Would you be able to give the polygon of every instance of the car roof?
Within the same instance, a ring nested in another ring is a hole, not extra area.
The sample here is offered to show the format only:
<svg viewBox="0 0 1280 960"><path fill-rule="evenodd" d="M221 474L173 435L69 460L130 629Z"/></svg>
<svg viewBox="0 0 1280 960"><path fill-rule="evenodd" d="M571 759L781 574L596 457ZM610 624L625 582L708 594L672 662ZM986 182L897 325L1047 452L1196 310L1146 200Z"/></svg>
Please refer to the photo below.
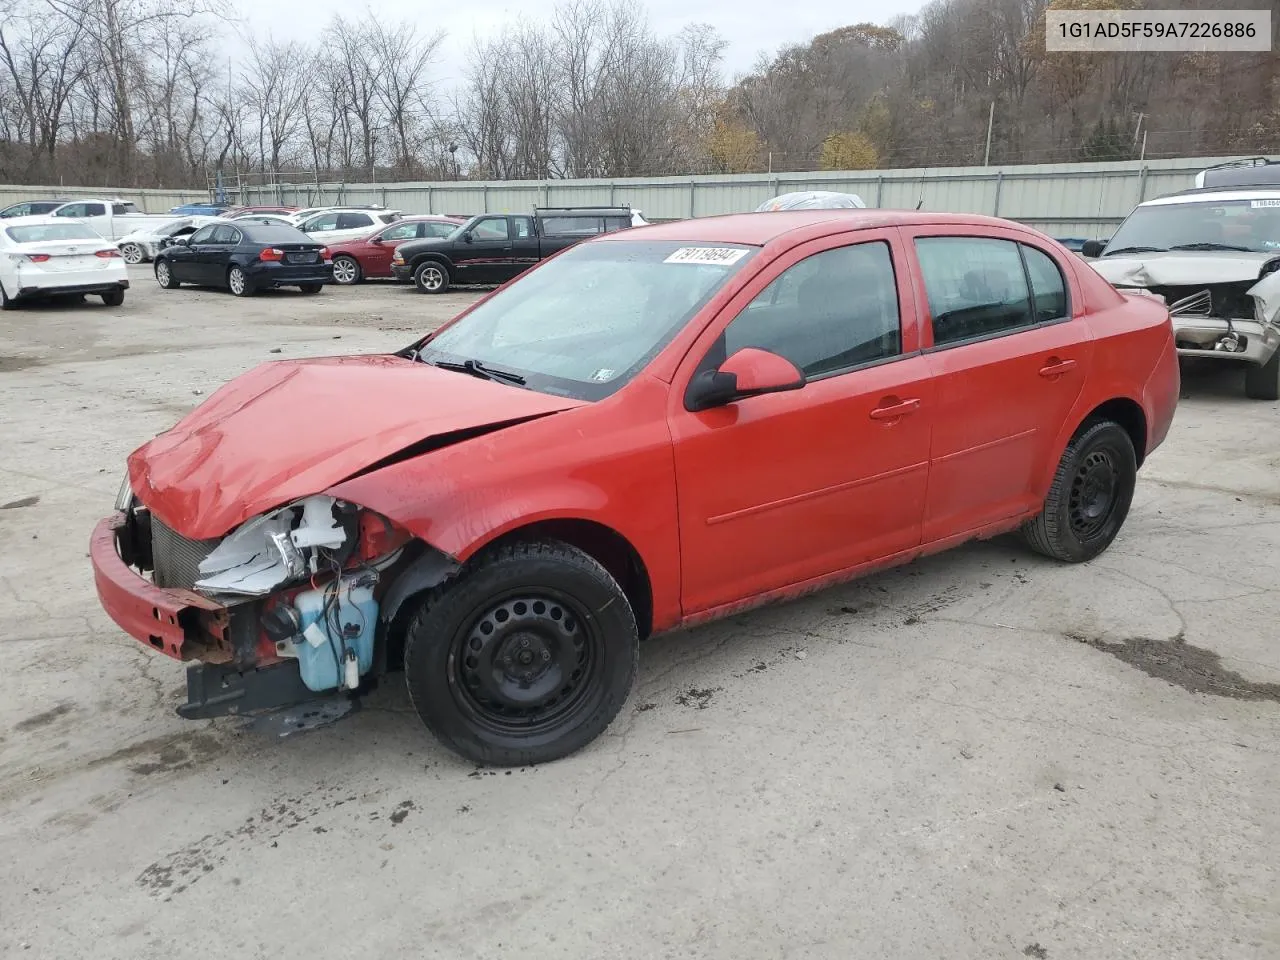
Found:
<svg viewBox="0 0 1280 960"><path fill-rule="evenodd" d="M731 243L763 246L788 234L801 232L808 236L818 236L851 230L900 226L951 225L1017 228L1022 226L1003 219L977 215L882 209L840 208L746 213L682 220L633 228L593 238L590 242L625 242L639 239Z"/></svg>
<svg viewBox="0 0 1280 960"><path fill-rule="evenodd" d="M1170 205L1184 203L1213 202L1227 202L1260 199L1280 199L1280 185L1271 187L1239 188L1232 189L1224 188L1197 188L1144 201L1140 206Z"/></svg>

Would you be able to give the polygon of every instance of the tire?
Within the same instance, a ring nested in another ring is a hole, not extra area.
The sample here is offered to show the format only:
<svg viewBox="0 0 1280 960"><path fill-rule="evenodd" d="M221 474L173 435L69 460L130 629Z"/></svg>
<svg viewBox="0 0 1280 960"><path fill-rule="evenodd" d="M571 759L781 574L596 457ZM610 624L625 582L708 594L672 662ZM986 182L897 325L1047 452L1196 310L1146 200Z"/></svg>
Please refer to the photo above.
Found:
<svg viewBox="0 0 1280 960"><path fill-rule="evenodd" d="M155 277L159 286L164 289L175 289L180 286L180 282L172 276L172 270L167 260L161 259L157 259L154 268Z"/></svg>
<svg viewBox="0 0 1280 960"><path fill-rule="evenodd" d="M232 294L238 297L245 297L252 296L255 292L242 268L237 265L232 265L227 274L227 284Z"/></svg>
<svg viewBox="0 0 1280 960"><path fill-rule="evenodd" d="M17 305L16 301L10 299L4 290L2 282L0 285L0 310L6 311L16 309Z"/></svg>
<svg viewBox="0 0 1280 960"><path fill-rule="evenodd" d="M1092 420L1084 424L1068 444L1058 465L1041 513L1020 528L1021 536L1033 550L1054 559L1074 563L1091 560L1106 550L1118 534L1127 516L1136 484L1137 464L1133 444L1127 432L1117 423L1107 420Z"/></svg>
<svg viewBox="0 0 1280 960"><path fill-rule="evenodd" d="M1252 399L1273 401L1280 400L1280 349L1276 350L1266 364L1258 365L1249 365L1246 369L1245 391L1248 398Z"/></svg>
<svg viewBox="0 0 1280 960"><path fill-rule="evenodd" d="M105 306L112 307L116 307L120 306L124 303L125 295L125 290L122 288L116 288L100 294L101 298Z"/></svg>
<svg viewBox="0 0 1280 960"><path fill-rule="evenodd" d="M529 765L553 761L579 750L600 735L614 719L629 694L637 670L639 642L634 613L619 585L596 560L576 548L556 540L510 544L480 554L456 577L429 592L407 628L404 664L409 696L422 721L445 746L474 763L501 766Z"/></svg>
<svg viewBox="0 0 1280 960"><path fill-rule="evenodd" d="M316 283L312 283L310 284L302 284L299 288L302 294L310 295L319 293L324 285Z"/></svg>
<svg viewBox="0 0 1280 960"><path fill-rule="evenodd" d="M120 247L121 256L127 264L134 265L142 263L145 258L144 252L138 244L132 243L126 243Z"/></svg>
<svg viewBox="0 0 1280 960"><path fill-rule="evenodd" d="M414 284L420 293L437 294L446 292L450 286L451 280L447 267L437 261L426 261L416 268L414 274Z"/></svg>
<svg viewBox="0 0 1280 960"><path fill-rule="evenodd" d="M351 256L341 255L333 259L334 281L340 285L354 285L362 282L363 278L362 270L358 262Z"/></svg>

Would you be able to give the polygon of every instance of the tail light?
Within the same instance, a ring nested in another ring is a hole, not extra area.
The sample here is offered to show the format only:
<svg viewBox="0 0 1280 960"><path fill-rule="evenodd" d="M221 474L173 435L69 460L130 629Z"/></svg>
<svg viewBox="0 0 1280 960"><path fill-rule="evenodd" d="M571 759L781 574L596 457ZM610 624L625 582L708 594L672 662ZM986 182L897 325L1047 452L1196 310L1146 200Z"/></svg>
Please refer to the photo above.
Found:
<svg viewBox="0 0 1280 960"><path fill-rule="evenodd" d="M260 261L277 262L284 260L284 251L278 248L266 248L260 252L259 257Z"/></svg>
<svg viewBox="0 0 1280 960"><path fill-rule="evenodd" d="M331 262L332 256L330 251L327 247L323 247L320 251L321 259L326 263Z"/></svg>
<svg viewBox="0 0 1280 960"><path fill-rule="evenodd" d="M117 258L121 256L117 249L111 248L113 249L105 249L97 251L95 255L100 258L108 259L111 258Z"/></svg>
<svg viewBox="0 0 1280 960"><path fill-rule="evenodd" d="M51 255L47 254L30 254L26 256L30 262L37 263L41 263L49 261L51 259Z"/></svg>

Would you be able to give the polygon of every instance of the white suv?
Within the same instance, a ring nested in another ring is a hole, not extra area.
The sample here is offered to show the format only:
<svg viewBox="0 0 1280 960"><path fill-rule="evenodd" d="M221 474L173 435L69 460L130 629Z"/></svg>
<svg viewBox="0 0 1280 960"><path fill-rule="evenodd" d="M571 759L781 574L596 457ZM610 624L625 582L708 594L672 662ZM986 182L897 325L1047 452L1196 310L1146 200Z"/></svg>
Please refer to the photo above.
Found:
<svg viewBox="0 0 1280 960"><path fill-rule="evenodd" d="M1148 201L1137 206L1105 245L1095 240L1085 244L1083 252L1095 270L1119 290L1145 291L1162 297L1170 308L1178 355L1239 362L1246 365L1246 395L1253 399L1280 400L1280 183L1270 187L1194 189Z"/></svg>
<svg viewBox="0 0 1280 960"><path fill-rule="evenodd" d="M336 207L313 213L297 221L297 228L315 240L324 243L331 243L358 239L401 218L400 211L377 209Z"/></svg>

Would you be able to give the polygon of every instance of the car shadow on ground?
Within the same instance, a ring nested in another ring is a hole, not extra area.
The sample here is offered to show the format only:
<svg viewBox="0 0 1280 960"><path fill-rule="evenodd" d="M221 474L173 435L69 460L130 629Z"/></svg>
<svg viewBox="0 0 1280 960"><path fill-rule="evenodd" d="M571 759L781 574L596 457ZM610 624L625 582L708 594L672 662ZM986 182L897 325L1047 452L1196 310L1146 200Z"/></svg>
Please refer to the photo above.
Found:
<svg viewBox="0 0 1280 960"><path fill-rule="evenodd" d="M1180 399L1207 398L1230 400L1252 405L1261 402L1246 398L1244 385L1245 369L1243 363L1209 359L1183 358L1180 363L1181 381Z"/></svg>

